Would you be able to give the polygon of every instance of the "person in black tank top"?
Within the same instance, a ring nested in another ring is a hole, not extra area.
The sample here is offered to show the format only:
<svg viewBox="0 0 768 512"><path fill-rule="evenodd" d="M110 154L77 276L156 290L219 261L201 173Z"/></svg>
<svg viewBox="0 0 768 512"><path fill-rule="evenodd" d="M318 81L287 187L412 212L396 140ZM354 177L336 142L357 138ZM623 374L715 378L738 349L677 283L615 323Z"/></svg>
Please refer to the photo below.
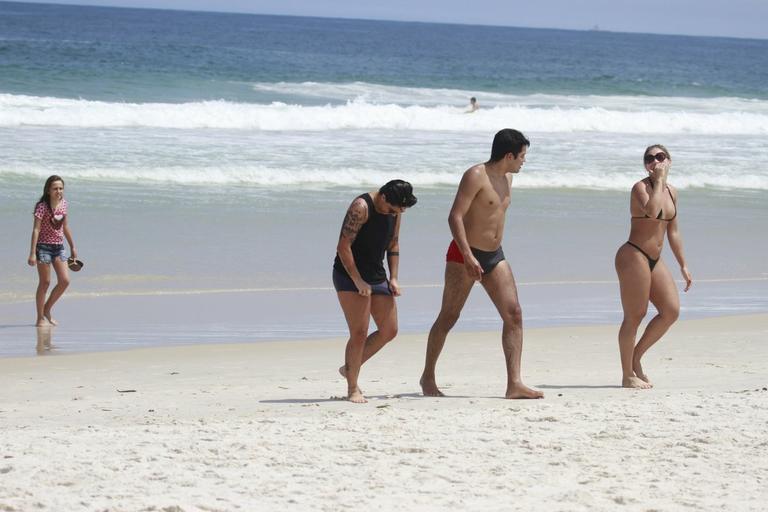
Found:
<svg viewBox="0 0 768 512"><path fill-rule="evenodd" d="M357 197L356 201L361 199L365 202L367 213L367 220L360 228L351 246L354 263L362 279L369 284L377 285L386 282L386 273L383 263L385 252L393 237L396 220L396 216L389 213L381 213L376 210L371 193L366 193ZM352 282L351 277L344 266L337 252L333 267L333 269ZM391 294L387 291L383 291L381 286L372 293ZM353 289L345 289L344 291L357 291L357 287Z"/></svg>
<svg viewBox="0 0 768 512"><path fill-rule="evenodd" d="M618 335L622 373L622 387L646 389L652 387L650 380L643 370L641 360L646 351L658 341L679 316L679 296L672 276L661 256L665 234L686 283L685 292L690 288L692 280L691 275L686 266L678 223L677 195L667 180L671 159L669 152L664 146L657 144L647 147L643 159L648 177L636 183L632 189L630 205L631 229L628 241L621 245L616 254L615 264L620 286L621 299L624 316ZM648 324L640 339L636 342L637 332L651 302L659 312Z"/></svg>
<svg viewBox="0 0 768 512"><path fill-rule="evenodd" d="M409 183L402 180L392 180L375 192L359 195L348 208L342 226L333 267L333 283L350 332L350 336L345 353L345 363L338 371L346 378L348 386L347 397L350 402L361 403L367 402L357 384L361 365L397 335L397 312L394 297L401 295L397 279L399 262L399 232L402 215L406 209L416 204L417 200ZM368 335L371 316L378 330ZM385 253L389 269L389 280L383 264Z"/></svg>

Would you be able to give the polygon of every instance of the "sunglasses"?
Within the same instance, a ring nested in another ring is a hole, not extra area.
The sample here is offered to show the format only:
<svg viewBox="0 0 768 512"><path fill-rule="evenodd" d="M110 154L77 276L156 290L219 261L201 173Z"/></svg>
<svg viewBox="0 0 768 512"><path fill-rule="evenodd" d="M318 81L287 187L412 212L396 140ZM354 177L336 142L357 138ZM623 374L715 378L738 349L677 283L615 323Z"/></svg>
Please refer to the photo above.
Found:
<svg viewBox="0 0 768 512"><path fill-rule="evenodd" d="M662 152L660 152L654 155L652 154L647 154L644 156L644 160L645 164L649 164L653 162L655 160L660 163L665 161L667 159L667 155Z"/></svg>

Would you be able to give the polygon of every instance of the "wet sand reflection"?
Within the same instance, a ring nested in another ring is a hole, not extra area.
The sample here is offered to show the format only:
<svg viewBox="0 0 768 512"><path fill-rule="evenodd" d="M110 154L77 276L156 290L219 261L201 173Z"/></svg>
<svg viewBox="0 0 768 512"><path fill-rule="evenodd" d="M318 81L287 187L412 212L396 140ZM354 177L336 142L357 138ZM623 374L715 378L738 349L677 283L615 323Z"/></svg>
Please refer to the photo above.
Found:
<svg viewBox="0 0 768 512"><path fill-rule="evenodd" d="M45 355L50 354L51 349L53 348L52 343L52 336L53 326L48 325L44 326L40 326L36 327L37 335L37 342L36 349L37 355Z"/></svg>

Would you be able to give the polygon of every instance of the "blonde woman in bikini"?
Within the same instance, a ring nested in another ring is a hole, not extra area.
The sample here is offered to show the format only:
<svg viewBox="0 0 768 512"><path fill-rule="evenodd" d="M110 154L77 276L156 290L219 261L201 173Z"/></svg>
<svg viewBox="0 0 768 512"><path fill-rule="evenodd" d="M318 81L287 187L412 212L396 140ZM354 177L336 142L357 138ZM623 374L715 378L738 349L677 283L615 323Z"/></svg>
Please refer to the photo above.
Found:
<svg viewBox="0 0 768 512"><path fill-rule="evenodd" d="M686 292L691 288L692 278L685 262L682 240L678 226L677 191L666 182L672 161L669 152L664 146L658 144L647 147L643 159L648 177L636 183L631 190L631 229L628 241L618 249L615 259L615 265L619 280L622 305L624 316L618 336L622 369L622 387L647 389L653 386L643 370L641 360L646 351L658 341L678 318L680 308L678 291L669 269L661 257L665 234L682 273ZM657 310L657 314L651 319L637 343L636 339L639 326L647 312L649 301Z"/></svg>

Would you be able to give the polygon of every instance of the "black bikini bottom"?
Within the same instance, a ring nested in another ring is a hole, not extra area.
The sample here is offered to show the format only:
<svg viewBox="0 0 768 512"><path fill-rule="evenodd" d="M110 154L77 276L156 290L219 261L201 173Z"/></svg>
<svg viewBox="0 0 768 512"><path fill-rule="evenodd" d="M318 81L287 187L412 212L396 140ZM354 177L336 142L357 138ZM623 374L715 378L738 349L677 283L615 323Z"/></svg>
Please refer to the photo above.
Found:
<svg viewBox="0 0 768 512"><path fill-rule="evenodd" d="M636 249L644 255L648 261L649 267L652 272L659 259L661 258L654 259L652 258L644 251L641 248L629 241L625 243L629 245Z"/></svg>

